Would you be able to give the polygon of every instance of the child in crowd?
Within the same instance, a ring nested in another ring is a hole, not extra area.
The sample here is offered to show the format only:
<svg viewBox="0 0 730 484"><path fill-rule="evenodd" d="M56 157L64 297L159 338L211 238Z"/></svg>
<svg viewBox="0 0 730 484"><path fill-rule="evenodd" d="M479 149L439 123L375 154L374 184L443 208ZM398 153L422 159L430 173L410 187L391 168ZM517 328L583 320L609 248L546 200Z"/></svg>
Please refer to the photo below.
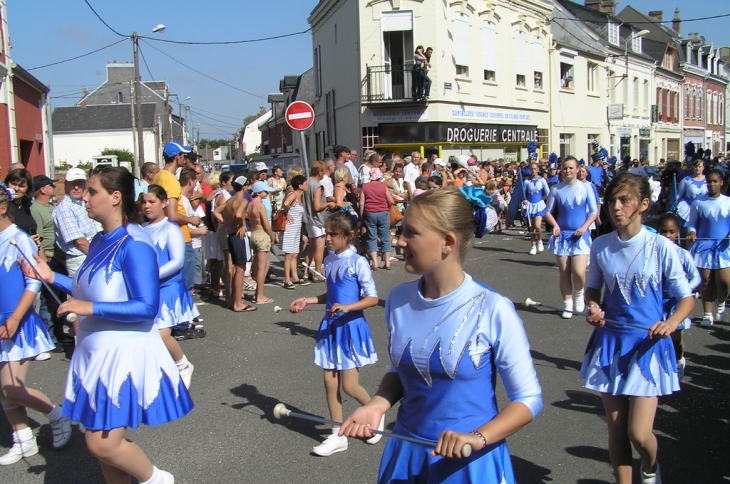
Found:
<svg viewBox="0 0 730 484"><path fill-rule="evenodd" d="M730 197L720 194L725 180L721 170L713 169L706 175L707 196L696 199L691 205L687 229L687 240L691 244L690 251L702 278L701 293L704 313L700 326L707 327L712 326L714 322L724 320L725 302L730 292L730 239ZM713 302L716 308L713 314Z"/></svg>
<svg viewBox="0 0 730 484"><path fill-rule="evenodd" d="M678 376L680 381L683 377L686 364L684 353L683 330L691 328L691 318L687 317L677 328L671 335L677 361ZM688 251L677 245L675 245L691 291L693 292L697 289L701 282L701 278L691 255ZM666 213L661 216L658 221L659 234L667 238L675 244L680 233L681 221L678 215L671 213ZM673 313L676 308L678 301L670 295L665 288L663 298L664 318L669 317Z"/></svg>
<svg viewBox="0 0 730 484"><path fill-rule="evenodd" d="M165 208L167 201L167 194L161 186L153 184L148 186L147 194L143 194L143 211L149 222L142 225L145 231L152 241L157 252L159 267L160 291L160 307L155 321L161 337L176 365L185 386L189 388L194 367L187 359L178 342L172 335L172 327L187 321L192 321L200 315L184 282L183 273L185 244L182 232L177 224L170 221L166 216Z"/></svg>
<svg viewBox="0 0 730 484"><path fill-rule="evenodd" d="M384 377L376 394L367 404L353 412L343 424L340 434L360 438L369 438L387 411L401 401L393 432L433 442L432 447L389 438L381 460L378 482L417 482L510 484L516 480L505 438L513 434L537 416L542 408L541 390L532 361L523 325L511 302L464 272L463 261L474 240L472 206L457 189L430 190L415 198L405 213L403 233L397 243L403 250L406 271L422 278L393 288L386 301L386 320L390 334L390 368ZM510 401L500 412L496 399L496 370L500 374ZM467 443L474 449L469 458L460 454Z"/></svg>
<svg viewBox="0 0 730 484"><path fill-rule="evenodd" d="M14 225L8 213L12 197L6 186L0 182L0 280L4 293L0 299L0 381L1 388L0 401L13 433L13 445L7 453L0 457L0 466L11 465L26 457L36 455L39 451L35 436L28 424L27 407L47 416L53 428L53 448L61 448L67 444L71 436L70 419L61 417L61 407L54 405L46 395L35 389L26 387L25 382L30 363L38 354L52 350L54 346L44 324L34 309L33 303L41 287L41 282L24 275L18 260L24 259L23 254L31 260L37 252L36 245L27 234ZM11 238L15 240L15 245L10 243Z"/></svg>
<svg viewBox="0 0 730 484"><path fill-rule="evenodd" d="M607 419L609 454L617 484L632 483L632 445L641 456L642 484L661 483L657 454L657 441L652 429L659 397L679 390L676 360L670 336L692 311L694 303L682 263L672 243L665 238L650 232L642 226L642 216L650 206L651 189L646 178L628 173L621 173L606 188L604 202L608 204L610 216L617 230L595 240L590 251L590 271L585 294L588 311L587 323L596 326L588 343L580 374L587 388L600 392ZM664 320L663 293L665 289L678 302L672 315ZM603 318L629 323L631 327L609 322ZM600 292L605 287L602 300Z"/></svg>
<svg viewBox="0 0 730 484"><path fill-rule="evenodd" d="M429 186L428 179L426 178L420 178L416 183L417 188L414 191L413 197L417 196L429 190Z"/></svg>
<svg viewBox="0 0 730 484"><path fill-rule="evenodd" d="M317 332L314 354L314 363L324 369L324 384L331 421L342 421L342 402L340 388L364 406L370 399L368 393L358 382L361 367L377 362L377 355L368 324L362 311L378 304L378 298L369 263L365 258L359 255L351 244L356 234L357 222L348 212L335 212L326 221L326 244L330 254L324 261L326 273L327 292L319 296L296 299L290 306L290 311L294 313L301 311L309 304L325 304L326 313ZM339 428L335 427L325 441L313 449L314 454L328 456L348 449L348 438L338 435ZM366 443L375 444L380 440L380 435L370 436ZM374 425L382 431L384 419Z"/></svg>

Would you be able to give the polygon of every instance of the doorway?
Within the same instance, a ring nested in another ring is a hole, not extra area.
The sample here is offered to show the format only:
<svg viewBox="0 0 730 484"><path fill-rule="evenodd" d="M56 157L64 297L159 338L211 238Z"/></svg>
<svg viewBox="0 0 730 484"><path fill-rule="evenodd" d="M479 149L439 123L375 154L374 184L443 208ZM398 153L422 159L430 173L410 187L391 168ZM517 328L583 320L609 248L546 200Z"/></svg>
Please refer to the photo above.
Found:
<svg viewBox="0 0 730 484"><path fill-rule="evenodd" d="M383 33L384 51L384 77L383 81L384 95L385 99L404 99L410 96L412 83L411 74L411 68L413 61L413 34L411 29L406 31L387 31Z"/></svg>

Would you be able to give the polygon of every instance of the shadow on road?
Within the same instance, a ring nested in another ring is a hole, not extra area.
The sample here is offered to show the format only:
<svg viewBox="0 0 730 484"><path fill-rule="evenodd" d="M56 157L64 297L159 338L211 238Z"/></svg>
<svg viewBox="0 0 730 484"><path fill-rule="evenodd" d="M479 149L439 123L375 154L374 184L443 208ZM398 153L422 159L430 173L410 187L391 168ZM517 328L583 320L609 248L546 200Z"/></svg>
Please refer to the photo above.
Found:
<svg viewBox="0 0 730 484"><path fill-rule="evenodd" d="M232 394L244 400L243 402L231 404L231 408L242 410L252 406L259 409L263 414L259 417L268 421L273 424L286 426L289 429L299 433L304 436L320 441L322 436L330 432L329 428L318 429L318 426L325 425L320 423L293 417L284 417L281 419L276 419L273 414L274 407L279 403L284 403L289 410L300 413L307 413L297 407L269 396L261 394L255 386L244 383L230 390Z"/></svg>
<svg viewBox="0 0 730 484"><path fill-rule="evenodd" d="M547 362L553 364L557 368L561 370L574 370L579 371L581 366L581 362L570 360L564 358L556 357L552 357L535 350L531 350L531 354L533 359Z"/></svg>
<svg viewBox="0 0 730 484"><path fill-rule="evenodd" d="M603 416L605 415L602 404L600 394L595 392L567 390L566 394L568 398L554 403L552 405L559 408L597 415Z"/></svg>
<svg viewBox="0 0 730 484"><path fill-rule="evenodd" d="M317 330L308 328L298 323L289 321L282 321L274 324L282 328L288 329L291 335L294 336L302 335L312 339L316 339Z"/></svg>
<svg viewBox="0 0 730 484"><path fill-rule="evenodd" d="M521 458L513 455L511 458L514 470L516 482L523 483L545 483L554 481L549 476L552 472L550 469L543 467Z"/></svg>
<svg viewBox="0 0 730 484"><path fill-rule="evenodd" d="M501 252L513 254L516 253L514 250L505 248L498 247L484 246L473 246L472 248L476 250L478 250L490 252Z"/></svg>
<svg viewBox="0 0 730 484"><path fill-rule="evenodd" d="M507 262L512 262L533 267L539 266L542 267L553 267L556 265L554 261L538 261L531 259L527 260L513 259L501 259L502 261Z"/></svg>

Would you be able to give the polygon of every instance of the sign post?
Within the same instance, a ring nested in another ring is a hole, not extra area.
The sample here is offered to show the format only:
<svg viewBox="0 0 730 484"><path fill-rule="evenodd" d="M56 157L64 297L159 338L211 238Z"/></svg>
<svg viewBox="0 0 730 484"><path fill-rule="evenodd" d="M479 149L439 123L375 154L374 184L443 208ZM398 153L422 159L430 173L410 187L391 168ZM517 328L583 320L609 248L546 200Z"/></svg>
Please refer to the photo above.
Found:
<svg viewBox="0 0 730 484"><path fill-rule="evenodd" d="M300 132L302 149L303 164L307 176L309 176L309 168L307 150L304 131L310 128L314 121L314 110L308 103L301 101L294 101L286 108L285 115L285 119L287 123L292 129Z"/></svg>

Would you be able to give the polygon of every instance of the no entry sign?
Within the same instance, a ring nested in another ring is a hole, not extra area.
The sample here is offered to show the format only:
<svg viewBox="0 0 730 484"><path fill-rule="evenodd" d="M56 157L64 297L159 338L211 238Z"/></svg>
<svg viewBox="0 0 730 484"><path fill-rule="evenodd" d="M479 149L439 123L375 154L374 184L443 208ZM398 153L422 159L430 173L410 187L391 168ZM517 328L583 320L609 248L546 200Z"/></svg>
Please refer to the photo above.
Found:
<svg viewBox="0 0 730 484"><path fill-rule="evenodd" d="M308 103L301 101L293 101L287 108L285 112L285 119L287 123L292 129L301 131L309 128L313 124L314 118L314 112L312 107Z"/></svg>

